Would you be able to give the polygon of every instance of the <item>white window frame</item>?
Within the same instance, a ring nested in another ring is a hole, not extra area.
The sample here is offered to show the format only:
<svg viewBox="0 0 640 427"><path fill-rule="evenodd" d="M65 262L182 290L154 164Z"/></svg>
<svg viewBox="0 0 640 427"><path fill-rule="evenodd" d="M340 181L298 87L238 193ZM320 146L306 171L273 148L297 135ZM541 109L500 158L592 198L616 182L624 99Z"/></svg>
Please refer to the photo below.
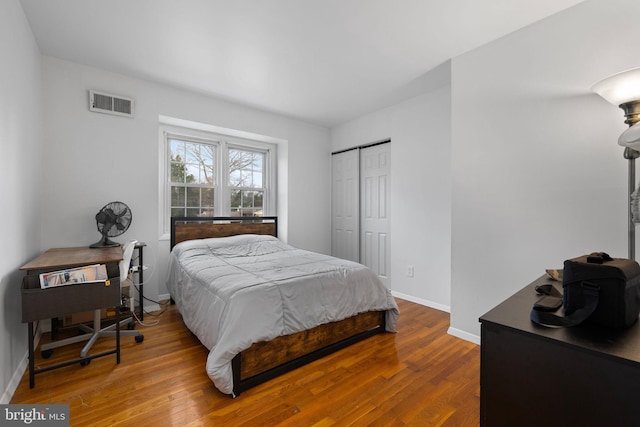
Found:
<svg viewBox="0 0 640 427"><path fill-rule="evenodd" d="M171 132L164 132L165 145L166 169L167 173L165 177L166 181L166 192L165 208L166 210L165 215L171 217L171 194L170 194L172 182L171 183L170 162L171 162L169 140L177 140L183 142L204 145L210 145L215 147L214 181L212 186L208 186L200 184L186 185L184 187L213 188L214 194L214 215L218 216L216 208L222 182L222 170L220 158L222 154L221 146L222 142L218 140L203 138Z"/></svg>
<svg viewBox="0 0 640 427"><path fill-rule="evenodd" d="M230 149L235 149L260 153L264 155L263 187L258 190L264 191L263 198L263 216L270 216L272 201L269 199L272 192L268 190L275 187L269 184L276 178L270 173L272 168L271 161L271 154L269 148L265 147L264 143L256 145L247 143L241 144L233 140L228 140L224 142L223 153L223 157L222 161L226 163L224 166L225 176L223 195L224 200L230 200L232 188L229 181L229 167L228 162ZM226 213L221 216L230 216L231 212L231 205L225 205ZM252 188L242 188L248 190Z"/></svg>
<svg viewBox="0 0 640 427"><path fill-rule="evenodd" d="M160 226L160 240L166 240L170 238L170 220L171 216L170 195L170 154L169 139L177 139L197 143L212 144L217 146L216 181L214 185L214 215L223 217L230 216L230 193L228 163L229 148L245 149L251 151L257 151L265 154L265 162L264 167L266 171L263 176L264 183L263 216L275 216L277 203L276 196L277 157L276 144L195 129L179 127L161 124L160 129L160 192L159 196ZM226 199L227 203L220 203Z"/></svg>

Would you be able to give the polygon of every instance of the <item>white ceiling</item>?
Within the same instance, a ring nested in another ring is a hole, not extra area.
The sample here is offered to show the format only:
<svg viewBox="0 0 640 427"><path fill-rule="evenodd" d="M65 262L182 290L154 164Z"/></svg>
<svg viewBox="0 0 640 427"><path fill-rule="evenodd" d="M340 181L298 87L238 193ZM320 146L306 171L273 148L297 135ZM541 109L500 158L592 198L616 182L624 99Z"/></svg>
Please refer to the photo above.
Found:
<svg viewBox="0 0 640 427"><path fill-rule="evenodd" d="M42 53L48 55L136 77L192 90L329 127L401 101L419 92L426 73L449 59L578 3L583 0L20 0Z"/></svg>

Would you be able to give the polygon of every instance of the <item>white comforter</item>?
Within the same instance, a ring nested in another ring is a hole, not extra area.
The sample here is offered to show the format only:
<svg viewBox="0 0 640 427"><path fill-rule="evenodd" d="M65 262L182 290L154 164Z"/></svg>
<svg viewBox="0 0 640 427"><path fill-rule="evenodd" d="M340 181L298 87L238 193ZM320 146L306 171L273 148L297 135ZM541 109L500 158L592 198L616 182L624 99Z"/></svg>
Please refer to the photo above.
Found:
<svg viewBox="0 0 640 427"><path fill-rule="evenodd" d="M325 323L341 320L365 311L386 310L386 330L395 332L399 313L397 305L390 292L368 268L356 263L292 247L271 236L241 235L230 237L187 241L176 245L171 252L167 286L187 326L210 351L206 366L207 372L217 388L224 393L231 394L233 390L231 361L235 355L254 343L297 332Z"/></svg>

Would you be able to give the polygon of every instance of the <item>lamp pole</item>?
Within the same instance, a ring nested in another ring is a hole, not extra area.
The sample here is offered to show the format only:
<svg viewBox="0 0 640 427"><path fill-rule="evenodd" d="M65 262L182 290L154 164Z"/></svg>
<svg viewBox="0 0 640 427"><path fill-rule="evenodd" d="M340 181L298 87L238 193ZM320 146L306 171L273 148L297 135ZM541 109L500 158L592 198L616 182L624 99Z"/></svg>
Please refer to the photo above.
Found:
<svg viewBox="0 0 640 427"><path fill-rule="evenodd" d="M631 204L632 200L632 194L635 190L635 159L639 157L640 153L633 149L626 147L624 153L625 159L628 159L628 222L628 258L635 260L635 225L633 221Z"/></svg>
<svg viewBox="0 0 640 427"><path fill-rule="evenodd" d="M627 146L624 152L624 158L628 160L628 201L627 205L628 209L628 249L629 259L635 260L635 224L633 220L631 203L632 201L632 194L635 190L636 174L635 160L640 156L640 152ZM640 101L629 101L618 106L625 112L625 122L630 127L639 122L640 122Z"/></svg>
<svg viewBox="0 0 640 427"><path fill-rule="evenodd" d="M624 111L626 124L630 127L640 122L640 67L614 74L598 82L592 87L592 91L596 93L612 104L618 106ZM636 172L635 159L640 157L640 139L634 129L627 129L618 139L619 145L625 146L624 158L628 160L628 185L629 189L628 202L628 244L629 258L635 260L635 225L633 220L632 195L635 190L635 178Z"/></svg>

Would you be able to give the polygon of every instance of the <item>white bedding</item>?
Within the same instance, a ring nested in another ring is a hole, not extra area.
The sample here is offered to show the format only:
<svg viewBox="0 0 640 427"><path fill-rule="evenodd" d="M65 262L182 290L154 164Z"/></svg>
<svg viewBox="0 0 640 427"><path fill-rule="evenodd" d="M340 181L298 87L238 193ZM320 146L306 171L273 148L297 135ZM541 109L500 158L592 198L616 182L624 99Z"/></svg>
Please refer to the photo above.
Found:
<svg viewBox="0 0 640 427"><path fill-rule="evenodd" d="M368 268L356 263L292 247L271 236L240 235L231 237L185 241L175 246L171 252L167 284L171 296L175 301L186 325L210 351L206 366L208 375L221 392L229 394L233 392L231 361L235 355L255 343L294 333L326 323L341 320L365 311L386 310L386 330L395 332L399 313L397 305L390 292Z"/></svg>

